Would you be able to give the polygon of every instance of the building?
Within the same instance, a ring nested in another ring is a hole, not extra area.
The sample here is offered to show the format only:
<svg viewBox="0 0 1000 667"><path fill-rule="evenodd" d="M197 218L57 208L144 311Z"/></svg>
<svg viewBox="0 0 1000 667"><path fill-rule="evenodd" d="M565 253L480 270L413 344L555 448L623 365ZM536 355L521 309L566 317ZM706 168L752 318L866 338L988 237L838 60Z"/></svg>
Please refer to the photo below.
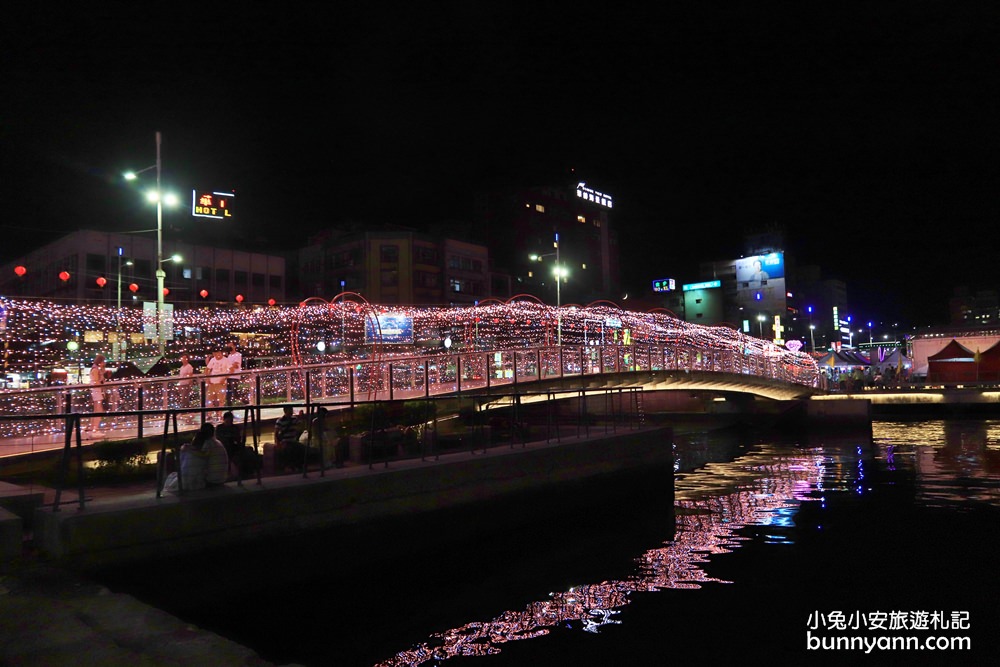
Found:
<svg viewBox="0 0 1000 667"><path fill-rule="evenodd" d="M511 187L476 193L475 227L481 241L488 246L498 268L512 276L512 292L531 294L550 304L588 303L601 299L617 300L620 296L619 255L616 235L612 227L613 198L582 183L569 186ZM558 284L554 273L557 268L563 276Z"/></svg>
<svg viewBox="0 0 1000 667"><path fill-rule="evenodd" d="M355 225L344 228L329 229L313 236L298 253L300 290L304 298L315 296L329 299L344 291L357 292L373 303L423 305L473 304L494 295L494 285L504 285L503 277L491 274L489 253L486 247L472 242L417 232L408 228L387 226L375 229Z"/></svg>
<svg viewBox="0 0 1000 667"><path fill-rule="evenodd" d="M10 297L32 297L83 303L126 304L132 301L157 301L155 273L157 261L156 239L149 236L81 230L50 243L0 267L0 293ZM161 255L167 259L179 254L180 261L164 261L166 301L184 307L200 305L208 301L240 302L247 304L286 301L286 260L280 256L193 244L165 238Z"/></svg>
<svg viewBox="0 0 1000 667"><path fill-rule="evenodd" d="M977 326L985 326L996 325L1000 320L1000 298L997 291L992 289L985 289L972 292L966 287L958 287L949 300L950 323L954 325Z"/></svg>

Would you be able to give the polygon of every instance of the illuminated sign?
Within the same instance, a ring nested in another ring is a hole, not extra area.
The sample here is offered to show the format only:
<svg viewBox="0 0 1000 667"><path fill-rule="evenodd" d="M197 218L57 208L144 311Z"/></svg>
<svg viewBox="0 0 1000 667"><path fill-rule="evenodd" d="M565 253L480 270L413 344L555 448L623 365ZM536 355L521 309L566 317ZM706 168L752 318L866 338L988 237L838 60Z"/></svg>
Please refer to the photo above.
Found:
<svg viewBox="0 0 1000 667"><path fill-rule="evenodd" d="M221 192L192 190L192 217L204 217L216 219L229 219L233 217L233 202L236 194L229 192Z"/></svg>
<svg viewBox="0 0 1000 667"><path fill-rule="evenodd" d="M598 192L586 186L584 182L580 182L576 188L576 193L579 198L599 204L608 208L613 208L612 196Z"/></svg>
<svg viewBox="0 0 1000 667"><path fill-rule="evenodd" d="M786 342L785 347L789 350L793 352L797 352L801 350L804 344L801 341L793 339Z"/></svg>
<svg viewBox="0 0 1000 667"><path fill-rule="evenodd" d="M676 284L674 279L661 279L652 281L653 291L656 292L665 292L674 291L676 288Z"/></svg>
<svg viewBox="0 0 1000 667"><path fill-rule="evenodd" d="M411 316L399 313L378 314L377 321L377 329L375 320L371 316L365 318L365 341L367 345L377 342L385 344L406 344L413 343L413 320Z"/></svg>
<svg viewBox="0 0 1000 667"><path fill-rule="evenodd" d="M682 291L689 291L702 289L721 288L721 281L719 280L689 284L682 285Z"/></svg>

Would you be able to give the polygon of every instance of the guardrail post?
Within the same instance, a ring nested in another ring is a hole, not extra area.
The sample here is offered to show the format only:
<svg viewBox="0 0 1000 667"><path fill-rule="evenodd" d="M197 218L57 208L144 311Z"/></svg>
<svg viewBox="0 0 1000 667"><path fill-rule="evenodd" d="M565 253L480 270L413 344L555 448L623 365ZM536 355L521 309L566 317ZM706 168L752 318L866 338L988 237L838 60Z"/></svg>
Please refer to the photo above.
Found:
<svg viewBox="0 0 1000 667"><path fill-rule="evenodd" d="M144 417L143 413L144 407L144 386L140 383L137 389L137 407L138 411L137 418L137 436L139 439L143 438L144 430Z"/></svg>
<svg viewBox="0 0 1000 667"><path fill-rule="evenodd" d="M461 356L456 356L456 392L459 393L461 392L462 368L461 360Z"/></svg>

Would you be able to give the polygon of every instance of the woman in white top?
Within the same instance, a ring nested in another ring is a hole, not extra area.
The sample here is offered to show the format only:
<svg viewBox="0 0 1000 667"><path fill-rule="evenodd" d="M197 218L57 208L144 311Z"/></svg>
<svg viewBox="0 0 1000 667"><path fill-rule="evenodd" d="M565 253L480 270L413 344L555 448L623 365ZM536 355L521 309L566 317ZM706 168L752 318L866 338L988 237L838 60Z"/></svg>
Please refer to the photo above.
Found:
<svg viewBox="0 0 1000 667"><path fill-rule="evenodd" d="M98 415L104 412L104 394L102 386L105 380L105 359L103 355L99 353L95 356L95 360L90 372L90 389L93 406L93 412L99 416L92 417L88 431L93 431L96 435L101 433L99 430L102 417Z"/></svg>

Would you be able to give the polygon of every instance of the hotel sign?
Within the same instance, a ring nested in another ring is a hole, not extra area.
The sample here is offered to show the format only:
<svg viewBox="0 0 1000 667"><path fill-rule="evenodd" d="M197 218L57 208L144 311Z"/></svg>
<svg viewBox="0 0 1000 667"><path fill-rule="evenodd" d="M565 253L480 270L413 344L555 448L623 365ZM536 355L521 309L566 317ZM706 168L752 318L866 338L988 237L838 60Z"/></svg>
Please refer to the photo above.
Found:
<svg viewBox="0 0 1000 667"><path fill-rule="evenodd" d="M233 203L236 193L192 190L192 217L204 217L216 219L231 219L233 215Z"/></svg>
<svg viewBox="0 0 1000 667"><path fill-rule="evenodd" d="M613 207L612 196L594 190L586 186L584 182L580 182L576 188L577 197L585 200L590 201L609 208Z"/></svg>

